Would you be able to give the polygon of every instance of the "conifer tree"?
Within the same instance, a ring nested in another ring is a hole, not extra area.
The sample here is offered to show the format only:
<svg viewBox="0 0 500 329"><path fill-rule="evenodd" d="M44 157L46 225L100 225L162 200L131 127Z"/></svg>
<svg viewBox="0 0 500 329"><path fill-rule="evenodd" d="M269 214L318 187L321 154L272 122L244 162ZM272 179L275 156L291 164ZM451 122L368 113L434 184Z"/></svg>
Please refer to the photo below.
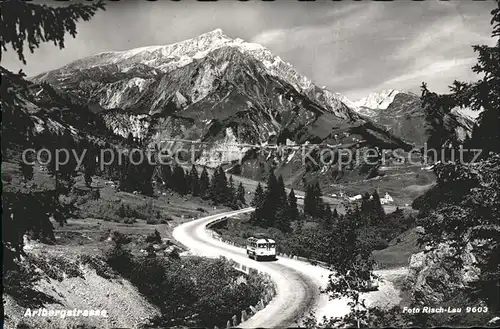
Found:
<svg viewBox="0 0 500 329"><path fill-rule="evenodd" d="M299 212L297 204L297 199L295 195L295 193L293 189L292 188L288 196L288 215L290 222L294 222L299 220L300 213Z"/></svg>
<svg viewBox="0 0 500 329"><path fill-rule="evenodd" d="M227 204L229 200L229 191L227 178L224 171L222 167L218 167L214 172L211 183L210 192L210 197L215 203L220 204Z"/></svg>
<svg viewBox="0 0 500 329"><path fill-rule="evenodd" d="M373 207L372 203L370 199L370 195L367 191L362 197L361 210L364 213L368 214L372 211Z"/></svg>
<svg viewBox="0 0 500 329"><path fill-rule="evenodd" d="M236 189L232 175L231 175L229 179L227 191L227 205L232 208L235 209L237 206L237 193Z"/></svg>
<svg viewBox="0 0 500 329"><path fill-rule="evenodd" d="M192 192L191 187L192 189L191 182L191 177L190 172L186 170L185 172L184 170L185 184L185 194L192 194Z"/></svg>
<svg viewBox="0 0 500 329"><path fill-rule="evenodd" d="M311 183L306 186L306 188L304 200L304 214L311 215L314 213L314 208L313 191Z"/></svg>
<svg viewBox="0 0 500 329"><path fill-rule="evenodd" d="M20 158L19 164L20 170L24 180L29 181L33 179L34 173L33 165L31 164L33 160L33 158L30 153L26 154L26 162L21 159Z"/></svg>
<svg viewBox="0 0 500 329"><path fill-rule="evenodd" d="M83 160L84 170L84 175L85 185L90 188L92 181L92 176L96 174L97 167L98 165L96 161L97 155L98 155L98 151L97 147L96 147L85 140L83 147L86 151L85 156Z"/></svg>
<svg viewBox="0 0 500 329"><path fill-rule="evenodd" d="M314 184L309 184L306 190L306 194L304 200L304 213L309 215L315 218L320 219L322 216L324 210L323 207L322 193L318 181Z"/></svg>
<svg viewBox="0 0 500 329"><path fill-rule="evenodd" d="M284 232L288 232L291 230L289 212L289 207L283 178L281 174L278 179L277 190L278 199L276 201L276 210L275 214L276 226L279 229Z"/></svg>
<svg viewBox="0 0 500 329"><path fill-rule="evenodd" d="M172 183L172 171L170 165L166 164L161 166L161 178L163 183L169 188L173 188Z"/></svg>
<svg viewBox="0 0 500 329"><path fill-rule="evenodd" d="M323 209L322 222L323 229L327 230L328 231L333 229L333 225L332 214L330 206L327 204L326 204Z"/></svg>
<svg viewBox="0 0 500 329"><path fill-rule="evenodd" d="M211 176L210 178L208 192L208 198L214 202L215 204L217 201L217 178L218 172L216 169Z"/></svg>
<svg viewBox="0 0 500 329"><path fill-rule="evenodd" d="M230 200L230 191L228 185L228 181L225 173L222 167L220 166L218 170L217 190L218 192L219 198L218 202L223 203L228 203Z"/></svg>
<svg viewBox="0 0 500 329"><path fill-rule="evenodd" d="M380 200L380 197L377 191L378 190L375 190L372 195L373 213L373 220L376 224L384 220L385 216L385 212Z"/></svg>
<svg viewBox="0 0 500 329"><path fill-rule="evenodd" d="M275 171L271 171L268 178L267 187L264 200L262 207L262 213L263 217L262 219L262 223L264 227L273 227L275 223L276 219L276 213L278 205L277 202L279 199L279 184L274 172Z"/></svg>
<svg viewBox="0 0 500 329"><path fill-rule="evenodd" d="M141 154L137 152L132 152L129 156L123 155L122 158L122 166L120 180L120 189L126 191L131 192L136 190L141 192L142 194L150 196L153 195L152 179L154 171L154 166L150 164L148 160L141 161Z"/></svg>
<svg viewBox="0 0 500 329"><path fill-rule="evenodd" d="M190 176L191 194L194 196L199 196L200 194L200 181L198 176L198 172L194 164L193 163L189 176Z"/></svg>
<svg viewBox="0 0 500 329"><path fill-rule="evenodd" d="M245 190L243 185L241 181L238 186L237 192L237 196L236 197L238 202L240 202L242 204L246 204L245 195Z"/></svg>
<svg viewBox="0 0 500 329"><path fill-rule="evenodd" d="M172 173L172 188L177 192L182 195L186 194L186 189L187 191L186 184L185 173L182 167L178 165L176 165Z"/></svg>
<svg viewBox="0 0 500 329"><path fill-rule="evenodd" d="M206 198L208 195L210 185L210 181L208 173L206 167L204 167L200 176L199 183L199 193L202 198Z"/></svg>
<svg viewBox="0 0 500 329"><path fill-rule="evenodd" d="M251 206L257 208L262 208L265 198L265 194L263 189L261 183L259 182L254 193L254 197L251 203Z"/></svg>

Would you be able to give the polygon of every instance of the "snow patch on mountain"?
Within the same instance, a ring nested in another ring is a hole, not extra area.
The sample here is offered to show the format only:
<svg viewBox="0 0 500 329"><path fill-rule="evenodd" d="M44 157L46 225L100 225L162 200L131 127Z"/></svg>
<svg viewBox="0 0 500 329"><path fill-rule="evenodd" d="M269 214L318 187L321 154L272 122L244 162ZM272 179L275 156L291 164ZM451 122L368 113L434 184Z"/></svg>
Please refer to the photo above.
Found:
<svg viewBox="0 0 500 329"><path fill-rule="evenodd" d="M362 107L372 109L383 110L387 109L389 105L393 102L396 95L400 93L400 91L394 89L384 90L381 92L370 93L369 95L353 103L358 107Z"/></svg>
<svg viewBox="0 0 500 329"><path fill-rule="evenodd" d="M228 65L227 61L219 67L213 68L209 63L205 63L198 75L195 81L192 89L193 93L191 98L193 103L195 103L204 98L211 92L213 84L216 79L223 74Z"/></svg>
<svg viewBox="0 0 500 329"><path fill-rule="evenodd" d="M138 77L133 77L135 78L130 79L128 83L127 84L126 88L130 88L137 87L141 93L143 91L147 83L146 84L146 80Z"/></svg>
<svg viewBox="0 0 500 329"><path fill-rule="evenodd" d="M393 89L390 89L379 92L374 92L363 98L356 101L352 101L345 96L338 93L335 93L337 99L341 101L350 108L362 115L371 118L376 116L381 112L379 111L387 110L390 105L394 102L395 97L403 92Z"/></svg>

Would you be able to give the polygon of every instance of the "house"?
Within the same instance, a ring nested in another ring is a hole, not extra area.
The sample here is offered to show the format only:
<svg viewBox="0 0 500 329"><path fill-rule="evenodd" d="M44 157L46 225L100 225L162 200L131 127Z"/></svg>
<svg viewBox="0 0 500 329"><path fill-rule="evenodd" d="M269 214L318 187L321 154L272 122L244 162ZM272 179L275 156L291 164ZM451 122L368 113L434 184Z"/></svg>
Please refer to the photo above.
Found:
<svg viewBox="0 0 500 329"><path fill-rule="evenodd" d="M363 199L361 198L363 197L359 194L357 195L356 195L352 197L348 197L348 200L351 202L359 200Z"/></svg>
<svg viewBox="0 0 500 329"><path fill-rule="evenodd" d="M394 202L393 198L386 192L384 197L380 199L381 204L388 204Z"/></svg>

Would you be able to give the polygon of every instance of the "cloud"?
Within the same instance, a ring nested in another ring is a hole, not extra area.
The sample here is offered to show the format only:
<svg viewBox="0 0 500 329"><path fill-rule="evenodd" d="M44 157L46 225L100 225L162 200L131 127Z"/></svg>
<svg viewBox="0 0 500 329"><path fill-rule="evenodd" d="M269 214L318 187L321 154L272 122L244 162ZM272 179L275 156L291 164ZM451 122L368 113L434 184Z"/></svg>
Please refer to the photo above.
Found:
<svg viewBox="0 0 500 329"><path fill-rule="evenodd" d="M459 59L445 60L433 63L425 67L420 68L414 71L396 77L384 82L383 85L392 86L408 82L409 81L417 82L420 78L420 80L437 75L443 74L443 72L453 70L460 67L466 66L470 67L477 62L477 58L465 58Z"/></svg>
<svg viewBox="0 0 500 329"><path fill-rule="evenodd" d="M266 45L282 41L285 37L286 31L282 29L276 29L274 30L264 31L260 33L251 39L252 44L253 43L257 43L262 45Z"/></svg>
<svg viewBox="0 0 500 329"><path fill-rule="evenodd" d="M273 45L287 43L288 47L294 47L302 45L315 45L326 42L333 43L350 39L341 31L348 32L353 38L356 35L370 33L365 28L382 16L382 7L371 4L367 4L362 7L355 5L344 6L334 10L325 10L322 24L316 24L313 22L307 25L299 25L285 29L275 29L263 31L252 38L251 42L259 43L265 45Z"/></svg>

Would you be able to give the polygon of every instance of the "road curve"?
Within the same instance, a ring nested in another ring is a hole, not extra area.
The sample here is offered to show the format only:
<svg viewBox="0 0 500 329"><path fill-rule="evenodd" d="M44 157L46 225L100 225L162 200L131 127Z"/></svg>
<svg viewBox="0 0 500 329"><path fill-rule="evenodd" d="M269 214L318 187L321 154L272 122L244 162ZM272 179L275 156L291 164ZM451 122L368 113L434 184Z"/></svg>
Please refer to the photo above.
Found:
<svg viewBox="0 0 500 329"><path fill-rule="evenodd" d="M248 258L244 249L229 245L214 239L206 228L207 224L225 216L232 216L253 211L253 207L209 216L182 224L173 229L173 237L190 249L191 253L202 256L209 257L223 256L255 269L268 273L275 284L277 292L270 304L239 326L241 328L272 327L296 327L301 319L313 309L317 316L340 316L346 314L348 310L345 300L328 301L327 295L320 294L320 288L325 285L328 279L328 270L299 261L280 257L277 261L258 262Z"/></svg>

